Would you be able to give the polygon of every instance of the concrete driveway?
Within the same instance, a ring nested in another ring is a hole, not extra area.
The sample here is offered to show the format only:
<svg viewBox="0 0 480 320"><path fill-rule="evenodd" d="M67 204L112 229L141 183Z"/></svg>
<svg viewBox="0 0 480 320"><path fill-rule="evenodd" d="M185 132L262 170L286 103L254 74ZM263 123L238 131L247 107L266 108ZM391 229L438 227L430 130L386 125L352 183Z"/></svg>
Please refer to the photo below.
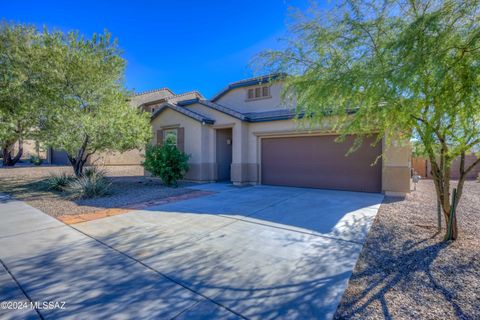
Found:
<svg viewBox="0 0 480 320"><path fill-rule="evenodd" d="M80 224L75 227L159 271L175 281L212 299L216 302L247 318L270 319L281 317L287 319L328 318L333 314L346 286L369 228L383 199L383 195L282 187L262 186L239 188L226 184L212 184L194 188L218 192L213 195L165 205L110 218Z"/></svg>
<svg viewBox="0 0 480 320"><path fill-rule="evenodd" d="M136 314L128 306L129 299L133 299L131 308L142 308L136 316L145 317L159 315L163 318L206 319L218 318L289 319L331 319L346 286L371 224L383 199L383 195L297 188L262 186L238 188L227 184L206 184L194 188L217 192L208 196L168 204L143 210L74 225L77 235L65 235L73 246L79 246L94 239L99 246L86 247L76 253L66 250L50 262L44 257L41 263L53 265L48 275L39 275L34 289L41 290L42 279L51 282L61 278L61 265L83 274L77 276L76 297L89 297L91 314L106 314L116 312L120 315ZM17 267L12 260L11 274L19 273L17 281L22 283L21 271L26 272L29 266ZM76 310L85 315L89 313L89 304L81 303ZM99 299L112 307L95 313ZM105 288L99 283L114 280L120 283ZM90 261L88 267L82 265L87 256ZM64 293L71 293L66 280ZM30 266L37 265L34 259L30 259ZM112 290L105 298L105 290ZM74 236L82 239L75 242ZM121 303L115 310L115 303Z"/></svg>

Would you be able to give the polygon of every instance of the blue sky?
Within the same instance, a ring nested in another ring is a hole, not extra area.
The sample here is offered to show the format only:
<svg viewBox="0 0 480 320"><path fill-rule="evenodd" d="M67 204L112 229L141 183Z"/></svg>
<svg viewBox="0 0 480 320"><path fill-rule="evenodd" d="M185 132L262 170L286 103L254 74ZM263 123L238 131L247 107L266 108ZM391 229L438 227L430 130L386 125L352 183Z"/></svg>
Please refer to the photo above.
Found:
<svg viewBox="0 0 480 320"><path fill-rule="evenodd" d="M259 51L280 46L277 40L284 35L286 30L285 23L288 17L289 7L305 9L308 5L308 0L186 1L57 1L1 0L0 5L1 18L11 21L34 24L40 27L44 25L66 31L77 30L88 36L95 32L102 32L106 28L117 38L127 60L126 83L127 87L138 92L163 87L168 87L177 93L193 90L200 90L208 99L230 82L249 77L253 74L248 65L251 58Z"/></svg>

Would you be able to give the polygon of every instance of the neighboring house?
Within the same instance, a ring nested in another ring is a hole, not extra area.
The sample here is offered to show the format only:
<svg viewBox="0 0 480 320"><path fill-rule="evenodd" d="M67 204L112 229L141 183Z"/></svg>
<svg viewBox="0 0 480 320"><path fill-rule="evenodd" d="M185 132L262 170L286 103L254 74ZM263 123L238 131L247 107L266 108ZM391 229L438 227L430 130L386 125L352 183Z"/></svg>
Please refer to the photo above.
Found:
<svg viewBox="0 0 480 320"><path fill-rule="evenodd" d="M180 94L176 94L167 88L162 88L160 89L139 93L132 97L130 102L132 106L136 108L139 107L150 113L155 113L155 104L167 102L170 103L175 103L180 100L199 98L197 99L205 99L200 93L194 91ZM134 149L123 153L117 152L103 152L92 155L87 162L87 165L111 166L118 165L140 165L144 159L143 156L143 150L138 150ZM51 149L48 151L47 162L52 164L61 165L70 165L67 155L64 151Z"/></svg>
<svg viewBox="0 0 480 320"><path fill-rule="evenodd" d="M190 170L185 178L197 181L230 181L236 184L261 184L332 189L367 192L382 192L395 195L402 195L410 191L410 173L411 153L409 144L396 143L387 148L384 143L380 143L375 147L371 147L372 138L367 138L357 151L345 156L355 137L348 137L344 143L335 143L336 134L327 120L323 124L312 129L302 129L295 119L294 106L284 106L280 96L282 85L280 75L269 75L232 83L210 100L205 100L198 91L176 96L168 89L161 89L146 94L158 96L147 98L143 96L136 101L141 101L139 106L152 113L152 126L155 136L152 143L161 145L168 135L175 135L178 148L190 155ZM386 155L374 164L376 159L382 152Z"/></svg>

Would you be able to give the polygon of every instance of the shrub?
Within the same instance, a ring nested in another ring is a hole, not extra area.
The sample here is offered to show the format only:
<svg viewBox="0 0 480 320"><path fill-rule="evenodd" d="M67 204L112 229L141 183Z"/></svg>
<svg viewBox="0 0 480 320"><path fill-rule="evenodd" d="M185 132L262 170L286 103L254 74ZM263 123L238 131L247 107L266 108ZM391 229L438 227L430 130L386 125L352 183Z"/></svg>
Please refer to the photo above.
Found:
<svg viewBox="0 0 480 320"><path fill-rule="evenodd" d="M110 192L111 183L106 179L103 171L99 170L87 170L81 177L71 180L66 187L65 190L70 193L71 198L78 199L83 199L92 198L109 194Z"/></svg>
<svg viewBox="0 0 480 320"><path fill-rule="evenodd" d="M189 156L182 152L174 145L168 142L161 146L148 146L145 155L144 168L152 174L152 176L159 177L161 178L163 183L168 186L177 185L177 181L183 178L185 174L189 169L188 162Z"/></svg>
<svg viewBox="0 0 480 320"><path fill-rule="evenodd" d="M40 157L33 155L31 156L30 157L30 163L31 163L38 166L39 164L40 166L43 162L43 158L42 160Z"/></svg>
<svg viewBox="0 0 480 320"><path fill-rule="evenodd" d="M90 177L95 176L98 178L105 178L106 176L106 170L104 169L100 169L97 167L94 166L84 169L83 176Z"/></svg>
<svg viewBox="0 0 480 320"><path fill-rule="evenodd" d="M63 173L59 175L52 175L44 181L48 190L64 191L64 190L71 181L74 180L74 177L69 175L65 173Z"/></svg>

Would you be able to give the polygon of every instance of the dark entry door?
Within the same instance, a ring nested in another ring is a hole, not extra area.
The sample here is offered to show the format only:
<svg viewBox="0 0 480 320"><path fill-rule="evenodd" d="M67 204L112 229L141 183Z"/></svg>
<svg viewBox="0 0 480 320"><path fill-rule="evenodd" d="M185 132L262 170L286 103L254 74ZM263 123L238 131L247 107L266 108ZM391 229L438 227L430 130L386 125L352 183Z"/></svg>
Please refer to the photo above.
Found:
<svg viewBox="0 0 480 320"><path fill-rule="evenodd" d="M335 142L336 136L301 136L297 137L287 137L262 139L261 148L262 159L261 166L262 184L331 189L368 192L381 192L381 160L372 165L381 153L381 142L374 147L370 147L375 138L365 138L361 147L347 156L345 156L354 141L354 136L349 136L343 144Z"/></svg>
<svg viewBox="0 0 480 320"><path fill-rule="evenodd" d="M230 170L232 159L232 129L230 128L228 129L216 129L216 152L217 174L217 181L231 181Z"/></svg>

